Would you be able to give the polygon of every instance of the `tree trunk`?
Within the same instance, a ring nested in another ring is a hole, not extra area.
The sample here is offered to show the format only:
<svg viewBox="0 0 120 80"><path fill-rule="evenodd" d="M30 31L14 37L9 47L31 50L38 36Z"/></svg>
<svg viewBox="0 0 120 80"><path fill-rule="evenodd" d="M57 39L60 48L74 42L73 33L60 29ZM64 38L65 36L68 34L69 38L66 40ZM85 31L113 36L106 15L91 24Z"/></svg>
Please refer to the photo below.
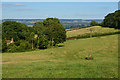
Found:
<svg viewBox="0 0 120 80"><path fill-rule="evenodd" d="M33 48L33 37L32 39L32 50Z"/></svg>
<svg viewBox="0 0 120 80"><path fill-rule="evenodd" d="M37 49L39 49L39 36L38 38L37 45Z"/></svg>
<svg viewBox="0 0 120 80"><path fill-rule="evenodd" d="M53 46L53 37L52 39L52 48Z"/></svg>

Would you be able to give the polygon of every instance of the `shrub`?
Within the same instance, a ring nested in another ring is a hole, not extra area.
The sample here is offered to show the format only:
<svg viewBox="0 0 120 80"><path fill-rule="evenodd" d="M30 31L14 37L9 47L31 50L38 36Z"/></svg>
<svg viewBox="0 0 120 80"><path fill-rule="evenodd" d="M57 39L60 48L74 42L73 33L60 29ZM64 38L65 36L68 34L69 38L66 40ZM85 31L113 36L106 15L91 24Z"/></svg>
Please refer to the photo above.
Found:
<svg viewBox="0 0 120 80"><path fill-rule="evenodd" d="M20 40L13 43L17 46L19 46L21 42L21 41Z"/></svg>
<svg viewBox="0 0 120 80"><path fill-rule="evenodd" d="M32 48L31 47L31 46L29 42L27 41L22 40L21 39L20 44L17 48L17 51L25 51Z"/></svg>
<svg viewBox="0 0 120 80"><path fill-rule="evenodd" d="M2 40L2 52L6 52L7 50L7 45L5 40Z"/></svg>
<svg viewBox="0 0 120 80"><path fill-rule="evenodd" d="M10 52L16 52L17 50L17 46L13 43L12 43L8 45L8 47L7 51Z"/></svg>

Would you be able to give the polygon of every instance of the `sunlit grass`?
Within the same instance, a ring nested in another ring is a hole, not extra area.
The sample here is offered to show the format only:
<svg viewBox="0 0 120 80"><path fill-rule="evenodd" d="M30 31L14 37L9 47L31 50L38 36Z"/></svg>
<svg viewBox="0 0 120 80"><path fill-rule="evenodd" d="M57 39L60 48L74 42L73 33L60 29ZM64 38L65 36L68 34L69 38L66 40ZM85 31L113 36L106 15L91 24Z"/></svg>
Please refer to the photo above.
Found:
<svg viewBox="0 0 120 80"><path fill-rule="evenodd" d="M67 38L70 37L81 35L83 35L91 32L90 31L89 29L92 28L93 29L93 33L92 31L93 35L95 33L103 33L101 34L106 33L115 32L120 31L118 29L110 28L98 26L92 26L94 27L83 28L69 31L67 31Z"/></svg>
<svg viewBox="0 0 120 80"><path fill-rule="evenodd" d="M39 50L27 52L11 53L3 53L2 55L3 63L3 78L117 78L118 76L118 35L113 35L109 36L99 37L83 39L73 40L69 40L62 44L58 44L63 46L59 47L50 48L43 50ZM92 55L94 59L92 60L85 60L85 57L89 55L90 54ZM52 51L52 55L51 53Z"/></svg>

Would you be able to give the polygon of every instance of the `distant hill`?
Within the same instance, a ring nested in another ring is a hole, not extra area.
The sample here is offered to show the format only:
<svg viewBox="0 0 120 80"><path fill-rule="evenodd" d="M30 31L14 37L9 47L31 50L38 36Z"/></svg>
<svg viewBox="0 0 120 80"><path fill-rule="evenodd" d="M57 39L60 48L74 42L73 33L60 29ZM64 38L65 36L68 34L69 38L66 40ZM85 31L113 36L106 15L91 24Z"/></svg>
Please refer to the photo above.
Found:
<svg viewBox="0 0 120 80"><path fill-rule="evenodd" d="M95 21L99 23L100 23L104 20L100 19L85 19L87 20L83 19L85 20L81 19L60 19L60 21L62 24L66 29L75 28L80 28L85 27L90 25L90 22L94 20ZM41 22L45 19L4 19L1 21L14 21L23 23L29 26L29 27L33 26L35 22Z"/></svg>

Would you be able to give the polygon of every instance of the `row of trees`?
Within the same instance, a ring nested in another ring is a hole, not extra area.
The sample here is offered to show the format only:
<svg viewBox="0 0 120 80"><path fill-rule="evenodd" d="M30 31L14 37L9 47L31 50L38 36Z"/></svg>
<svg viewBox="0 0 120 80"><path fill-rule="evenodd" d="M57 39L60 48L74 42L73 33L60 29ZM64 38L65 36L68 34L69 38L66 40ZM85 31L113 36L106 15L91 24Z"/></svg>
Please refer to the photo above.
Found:
<svg viewBox="0 0 120 80"><path fill-rule="evenodd" d="M113 13L111 13L106 16L105 17L105 18L102 23L98 23L95 21L91 21L90 25L93 26L98 26L99 25L100 26L107 27L111 28L120 29L120 10L118 10Z"/></svg>
<svg viewBox="0 0 120 80"><path fill-rule="evenodd" d="M51 46L55 46L56 44L63 43L65 40L66 42L66 33L65 29L60 22L59 19L55 18L48 18L42 22L36 22L33 27L28 27L24 24L18 22L12 21L6 21L2 23L2 44L3 42L2 47L2 51L5 52L7 51L10 52L23 51L33 49L43 49L47 48ZM14 43L12 43L7 46L6 41L6 40L10 40L12 38L14 39Z"/></svg>

